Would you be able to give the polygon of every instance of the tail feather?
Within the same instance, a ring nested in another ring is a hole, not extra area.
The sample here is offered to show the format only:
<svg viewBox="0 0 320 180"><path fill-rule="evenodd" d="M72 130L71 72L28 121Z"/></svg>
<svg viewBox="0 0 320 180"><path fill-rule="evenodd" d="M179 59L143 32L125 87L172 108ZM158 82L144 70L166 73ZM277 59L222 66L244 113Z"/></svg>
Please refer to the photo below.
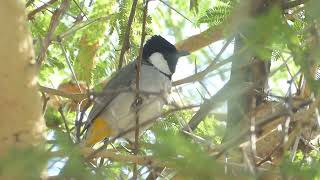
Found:
<svg viewBox="0 0 320 180"><path fill-rule="evenodd" d="M83 144L86 146L92 147L92 146L101 141L107 137L110 137L112 134L112 130L110 126L106 120L100 117L97 117L92 123L88 129Z"/></svg>

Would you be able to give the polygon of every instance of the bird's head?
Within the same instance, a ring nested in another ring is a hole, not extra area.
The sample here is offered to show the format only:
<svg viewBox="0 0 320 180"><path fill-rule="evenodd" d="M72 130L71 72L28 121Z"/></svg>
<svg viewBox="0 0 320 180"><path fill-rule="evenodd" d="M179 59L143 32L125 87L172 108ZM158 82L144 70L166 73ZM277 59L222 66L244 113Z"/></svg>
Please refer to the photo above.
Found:
<svg viewBox="0 0 320 180"><path fill-rule="evenodd" d="M150 63L158 69L164 73L168 75L172 75L175 71L178 59L183 56L189 55L189 53L185 51L178 51L175 47L175 46L159 35L154 35L146 42L143 48L143 52L142 57L143 61L146 61Z"/></svg>

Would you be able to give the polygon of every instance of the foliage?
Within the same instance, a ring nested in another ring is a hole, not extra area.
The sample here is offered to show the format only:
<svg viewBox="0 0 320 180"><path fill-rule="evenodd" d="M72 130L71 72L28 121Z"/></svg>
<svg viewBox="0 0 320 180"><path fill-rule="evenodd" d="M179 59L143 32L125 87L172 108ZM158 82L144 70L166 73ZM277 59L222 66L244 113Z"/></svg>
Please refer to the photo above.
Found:
<svg viewBox="0 0 320 180"><path fill-rule="evenodd" d="M198 22L201 23L207 23L211 26L216 26L222 23L225 19L225 18L229 16L231 12L231 8L230 6L225 4L221 4L216 6L211 9L209 9L207 10L205 15L199 18Z"/></svg>
<svg viewBox="0 0 320 180"><path fill-rule="evenodd" d="M29 179L27 180L37 179L41 176L43 169L44 166L48 160L48 155L39 147L37 148L26 148L24 149L12 148L6 156L0 158L0 173L2 177L14 177L18 179Z"/></svg>
<svg viewBox="0 0 320 180"><path fill-rule="evenodd" d="M224 27L220 40L241 37L243 44L237 49L237 42L233 41L230 46L232 50L224 53L223 57L232 56L232 62L250 62L237 69L253 69L252 62L255 58L271 64L271 72L267 74L268 90L257 93L253 90L250 94L256 97L261 93L266 97L263 105L278 102L290 110L290 115L284 115L286 119L292 118L288 133L294 132L294 128L301 128L301 137L306 138L302 129L314 129L314 120L307 119L302 125L293 118L296 114L309 108L310 104L295 108L301 102L305 103L312 98L317 99L320 87L319 82L313 78L315 66L320 64L319 57L319 0L311 0L303 6L296 6L286 10L277 5L271 6L266 12L253 16L247 11L235 15L243 2L232 0L209 1L203 0L182 1L178 0L160 1L149 1L149 6L146 24L146 39L155 34L161 34L172 42L178 42L211 27ZM138 155L150 157L160 164L137 165L141 180L145 179L159 168L163 169L162 163L167 165L169 172L166 177L178 176L184 179L212 179L235 178L239 175L248 178L257 178L261 174L248 171L253 164L232 157L229 164L221 160L221 155L226 154L229 149L236 150L240 143L243 152L239 153L241 157L246 153L242 148L249 138L244 135L231 145L227 146L224 137L225 132L231 131L227 126L228 113L225 103L220 103L217 109L210 111L189 136L181 131L190 131L184 127L190 120L196 117L199 107L183 110L179 108L192 104L201 103L200 109L232 76L230 62L210 70L210 75L205 75L205 81L200 80L172 88L174 102L163 111L165 115L148 130L140 139L140 146ZM134 0L70 0L70 6L59 21L50 41L45 60L39 64L39 85L59 89L61 84L71 82L79 92L100 91L117 70L120 52L124 41L132 4ZM27 167L24 172L27 178L34 179L40 176L40 166L46 162L56 160L57 164L65 164L67 158L69 163L60 176L87 179L128 179L133 177L133 163L114 160L110 158L85 159L81 151L82 145L77 141L85 135L79 135L76 122L84 113L83 108L86 103L47 94L49 100L44 116L48 130L47 139L52 139L52 144L47 144L46 149L49 153L62 152L62 156L49 157L46 153L35 150L24 152L13 151L6 159L0 159L0 172L14 173L11 169ZM274 164L279 173L275 177L283 178L289 176L307 179L319 179L319 153L315 150L311 153L303 148L309 146L305 144L296 148L291 144L284 144L282 150L289 154L296 150L293 160L289 155L280 157L281 164ZM34 42L35 54L39 56L49 31L53 13L59 8L63 0L59 0L45 8L28 21ZM200 72L211 66L226 62L223 58L213 61L223 45L219 42L192 53L198 62L194 70L194 58L190 58L176 69L180 79L194 71ZM135 60L138 55L142 30L144 4L139 0L133 22L130 28L129 50L125 54L125 64ZM124 156L133 154L133 143L119 138L105 149L115 151ZM260 111L250 107L251 111L246 117L257 116L252 121L243 123L236 132L250 131L249 124L261 116ZM232 172L233 164L245 164L238 173L225 173L225 166L230 166ZM44 4L42 0L35 0L26 8L29 13ZM237 81L240 85L252 83L255 77L251 75L243 82ZM260 167L257 162L268 156L252 159L257 172ZM256 127L255 131L258 137L265 127ZM53 167L48 167L48 175L57 174ZM275 111L270 109L262 109L269 113L263 114L266 118ZM13 161L14 157L26 160L19 164ZM216 117L216 111L221 112L226 118ZM233 95L222 96L224 101ZM30 157L22 157L24 153L28 153ZM166 113L174 108L178 111ZM320 144L314 145L314 149L318 149ZM62 107L63 115L57 110ZM301 101L292 102L295 98ZM78 85L85 88L79 90ZM234 89L234 93L242 89ZM226 73L229 78L224 78ZM242 72L246 75L251 73ZM270 155L270 159L275 157Z"/></svg>

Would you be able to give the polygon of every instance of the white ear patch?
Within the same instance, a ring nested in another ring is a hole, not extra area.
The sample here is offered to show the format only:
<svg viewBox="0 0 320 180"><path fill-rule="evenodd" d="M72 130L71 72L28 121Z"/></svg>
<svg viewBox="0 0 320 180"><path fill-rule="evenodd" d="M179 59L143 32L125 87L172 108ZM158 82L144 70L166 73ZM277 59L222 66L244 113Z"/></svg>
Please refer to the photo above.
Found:
<svg viewBox="0 0 320 180"><path fill-rule="evenodd" d="M169 75L172 74L169 68L168 64L166 60L161 53L157 52L156 52L152 54L149 58L150 63L154 66L159 70L164 73Z"/></svg>

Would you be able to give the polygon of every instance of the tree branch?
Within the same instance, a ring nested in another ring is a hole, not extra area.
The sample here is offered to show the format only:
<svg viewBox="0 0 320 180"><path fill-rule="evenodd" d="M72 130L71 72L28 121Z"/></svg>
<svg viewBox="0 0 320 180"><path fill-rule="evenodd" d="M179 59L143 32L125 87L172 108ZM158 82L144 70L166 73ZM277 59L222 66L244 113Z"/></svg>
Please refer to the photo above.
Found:
<svg viewBox="0 0 320 180"><path fill-rule="evenodd" d="M115 161L125 163L135 163L141 165L148 166L169 167L174 167L174 164L169 164L171 163L164 162L153 156L128 155L120 154L116 152L109 150L105 150L98 153L93 156L95 158L101 157L102 158L107 158L113 161ZM222 166L227 165L233 169L237 169L240 172L247 171L247 170L246 166L240 164L232 163L227 163L219 161L217 161L217 165L218 165ZM92 154L94 151L94 149L81 147L81 153L85 156ZM50 156L54 157L61 156L66 156L64 151L58 151L56 152L50 152ZM232 177L223 173L225 172L222 172L216 175L222 178L227 176ZM266 169L262 168L258 168L259 173L260 172L271 172ZM48 178L51 179L61 179L61 176L53 176L53 178Z"/></svg>
<svg viewBox="0 0 320 180"><path fill-rule="evenodd" d="M136 95L135 99L136 103L138 103L140 98L140 78L141 66L142 56L143 46L145 39L146 34L145 30L147 17L148 9L148 4L149 0L146 0L143 12L142 33L140 42L140 46L139 53L136 63ZM137 155L139 150L139 110L137 107L135 114L136 118L135 119L135 136L134 151L134 155ZM131 179L138 179L138 176L137 163L134 164L133 173L133 178Z"/></svg>
<svg viewBox="0 0 320 180"><path fill-rule="evenodd" d="M65 58L67 64L72 76L73 80L75 81L80 92L82 92L82 87L81 89L80 84L74 70L72 64L71 66L71 62L67 54L66 49L65 49L63 44L62 43L60 38L58 38L58 44L59 44Z"/></svg>
<svg viewBox="0 0 320 180"><path fill-rule="evenodd" d="M34 57L34 48L32 42L32 37L27 24L25 10L24 1L1 1L0 10L0 22L1 26L0 41L0 58L1 62L0 71L0 92L1 90L0 99L1 129L0 134L0 147L1 171L0 179L25 179L26 175L29 171L23 168L15 168L18 167L10 163L4 163L3 159L8 159L11 163L13 158L17 164L22 164L26 162L24 158L19 158L15 155L11 156L12 150L15 149L15 152L26 152L27 149L34 149L37 145L42 143L44 139L43 134L45 131L45 126L42 115L40 94L37 91L37 69ZM4 167L13 170L11 173L3 169ZM35 161L27 161L31 163Z"/></svg>
<svg viewBox="0 0 320 180"><path fill-rule="evenodd" d="M28 13L27 18L28 16L28 20L32 20L36 14L42 11L48 7L48 6L53 4L58 0L52 0L48 1L47 3L45 3L41 6L36 9L35 9Z"/></svg>
<svg viewBox="0 0 320 180"><path fill-rule="evenodd" d="M158 164L161 162L154 160L156 159L152 156L144 156L125 154L127 155L117 153L117 152L109 150L105 150L100 152L99 152L94 155L93 158L101 157L110 159L111 160L120 162L131 163L135 163L141 165L151 165ZM95 150L91 148L83 147L79 147L82 155L86 157L87 156L93 153ZM53 157L60 157L68 155L63 151L57 151L55 152L50 152L50 156Z"/></svg>
<svg viewBox="0 0 320 180"><path fill-rule="evenodd" d="M200 108L197 112L192 118L189 122L188 124L191 129L191 130L195 130L199 124L207 115L211 110L221 103L231 98L231 97L238 96L246 92L254 86L250 84L248 85L243 84L236 86L229 82L227 82L224 87L223 87L214 95L208 100L207 100L202 104L201 104ZM184 130L187 130L187 127L185 127ZM237 89L237 91L233 90Z"/></svg>
<svg viewBox="0 0 320 180"><path fill-rule="evenodd" d="M39 85L38 86L38 90L41 92L47 93L53 95L61 96L62 97L71 99L76 101L79 102L87 98L92 95L93 96L103 96L115 94L121 92L136 92L136 90L128 88L121 88L113 90L110 90L106 92L98 92L80 93L70 93L60 90L46 87ZM151 92L143 91L139 90L140 94L147 95L162 95L162 93L160 92Z"/></svg>
<svg viewBox="0 0 320 180"><path fill-rule="evenodd" d="M300 5L307 3L309 0L296 0L294 1L290 1L282 5L283 10L284 9L288 9L293 8Z"/></svg>
<svg viewBox="0 0 320 180"><path fill-rule="evenodd" d="M223 39L223 30L225 29L225 25L223 22L221 25L208 28L208 29L196 35L194 35L186 39L175 44L175 45L178 50L182 50L190 52L190 53L200 49L209 45L212 43L221 39Z"/></svg>
<svg viewBox="0 0 320 180"><path fill-rule="evenodd" d="M61 105L58 109L59 112L63 120L66 131L67 134L70 141L71 143L72 141L71 132L67 124L67 121L65 116L64 115L62 106Z"/></svg>
<svg viewBox="0 0 320 180"><path fill-rule="evenodd" d="M53 15L52 15L50 23L47 34L44 40L43 40L41 48L40 53L37 59L37 63L40 65L43 61L46 55L46 53L52 39L53 34L59 23L59 21L62 17L66 11L69 6L69 0L64 0L58 9L54 11Z"/></svg>
<svg viewBox="0 0 320 180"><path fill-rule="evenodd" d="M95 157L96 154L104 150L107 146L109 144L113 142L117 139L124 136L125 135L135 130L137 128L134 126L132 127L127 129L121 132L120 133L109 140L106 140L102 146L101 146L93 152L86 157L87 161L88 160L92 158ZM171 113L183 110L190 109L197 107L199 106L197 105L189 105L191 106L187 106L174 109L169 110L166 112L160 115L149 119L144 122L139 124L139 126L140 128L148 125L149 124L153 123L160 117L168 115Z"/></svg>
<svg viewBox="0 0 320 180"><path fill-rule="evenodd" d="M233 22L232 19L233 17L237 17L237 13L235 13L235 14L227 18L225 22L217 26L211 27L204 31L196 35L194 35L190 37L175 44L176 48L179 50L184 50L190 52L190 53L198 50L211 44L212 43L221 39L223 39L223 33L224 29L228 26L228 23ZM283 9L289 9L305 3L309 1L310 0L298 0L294 1L290 1L282 6Z"/></svg>
<svg viewBox="0 0 320 180"><path fill-rule="evenodd" d="M133 0L133 3L131 9L130 15L128 20L128 24L127 24L125 36L123 42L122 48L120 54L118 69L121 69L123 64L124 56L125 52L129 49L129 40L130 36L131 26L133 22L134 17L136 9L137 3L138 0Z"/></svg>
<svg viewBox="0 0 320 180"><path fill-rule="evenodd" d="M88 94L82 93L69 93L59 90L55 89L42 86L39 85L38 87L39 91L53 95L61 96L62 97L71 99L78 102L82 101L84 99L88 98Z"/></svg>
<svg viewBox="0 0 320 180"><path fill-rule="evenodd" d="M244 142L243 137L249 134L250 132L250 127L248 127L238 133L238 135L220 145L217 145L211 152L211 154L216 156L214 157L218 158L221 155L228 149L232 147L236 146ZM298 121L301 123L305 123L310 120L310 118L319 106L320 104L320 97L319 97L313 101L311 105L308 103L303 102L300 104L294 107L294 110L297 111L302 108L309 105L309 108L294 114L293 122L294 120L294 122L300 119L302 121ZM268 116L257 119L256 122L255 126L257 127L261 127L277 119L282 116L289 115L289 113L285 107L277 109L277 111L273 113Z"/></svg>
<svg viewBox="0 0 320 180"><path fill-rule="evenodd" d="M159 0L159 1L174 11L188 21L193 24L194 24L191 20L184 15L176 9L171 6L171 5L166 2L162 0Z"/></svg>
<svg viewBox="0 0 320 180"><path fill-rule="evenodd" d="M218 54L211 63L206 69L202 71L185 78L177 81L173 82L173 86L175 86L183 84L197 81L203 79L207 74L220 67L232 61L234 55L225 60L221 62L217 63L218 59L220 58L222 54L231 42L231 39L227 41L224 46L223 46Z"/></svg>
<svg viewBox="0 0 320 180"><path fill-rule="evenodd" d="M88 20L89 19L86 14L80 6L75 0L73 0L74 4L76 4L77 7L86 18ZM81 15L81 14L80 13L80 15Z"/></svg>

